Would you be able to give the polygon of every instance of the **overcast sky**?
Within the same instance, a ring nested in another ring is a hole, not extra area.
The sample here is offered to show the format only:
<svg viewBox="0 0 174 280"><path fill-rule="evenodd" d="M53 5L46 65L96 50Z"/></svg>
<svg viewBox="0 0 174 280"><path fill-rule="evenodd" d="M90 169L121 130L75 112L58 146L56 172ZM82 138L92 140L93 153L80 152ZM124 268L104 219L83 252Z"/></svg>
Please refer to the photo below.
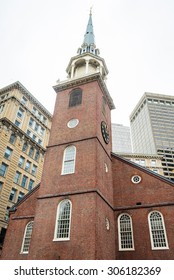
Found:
<svg viewBox="0 0 174 280"><path fill-rule="evenodd" d="M93 6L93 24L96 44L100 51L100 56L104 58L109 70L107 85L116 107L112 114L112 122L129 125L129 116L144 92L160 93L174 96L174 0L168 0L89 0L0 0L0 88L19 80L52 114L55 100L55 93L52 88L58 78L62 80L67 79L65 70L71 57L77 54L77 50L82 44L88 20L90 7Z"/></svg>

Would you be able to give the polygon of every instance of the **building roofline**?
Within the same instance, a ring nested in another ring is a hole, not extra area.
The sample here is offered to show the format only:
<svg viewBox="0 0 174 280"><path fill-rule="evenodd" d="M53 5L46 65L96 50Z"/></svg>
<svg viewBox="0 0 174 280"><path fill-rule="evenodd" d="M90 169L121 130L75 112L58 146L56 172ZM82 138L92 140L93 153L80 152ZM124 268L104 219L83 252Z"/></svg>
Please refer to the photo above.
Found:
<svg viewBox="0 0 174 280"><path fill-rule="evenodd" d="M170 184L170 185L174 187L174 182L173 182L169 179L168 179L165 177L148 169L147 168L135 163L136 162L133 162L128 159L126 159L112 152L111 153L111 157L113 156L115 158L123 162L128 164L129 165L138 169L161 180L162 181L163 181Z"/></svg>
<svg viewBox="0 0 174 280"><path fill-rule="evenodd" d="M19 89L30 99L50 118L52 118L52 114L35 98L19 81L17 81L7 86L0 89L0 93L2 93L14 88Z"/></svg>
<svg viewBox="0 0 174 280"><path fill-rule="evenodd" d="M30 191L25 195L23 197L20 201L15 203L9 210L9 212L15 212L16 211L18 206L21 204L27 199L35 192L40 188L40 183L38 184Z"/></svg>
<svg viewBox="0 0 174 280"><path fill-rule="evenodd" d="M165 99L165 100L170 99L172 101L174 101L174 96L170 95L168 95L156 93L145 92L136 105L129 116L130 120L131 119L142 104L147 98L150 98Z"/></svg>
<svg viewBox="0 0 174 280"><path fill-rule="evenodd" d="M25 137L29 142L33 143L33 145L37 146L39 149L45 152L46 150L46 148L45 148L35 141L30 137L25 133L27 132L25 132L21 129L15 125L15 124L5 117L4 117L0 119L0 123L4 124L7 123L22 135L25 135Z"/></svg>
<svg viewBox="0 0 174 280"><path fill-rule="evenodd" d="M122 157L122 156L124 157L128 156L129 157L133 157L137 158L135 157L139 158L137 157L150 158L157 158L159 159L163 158L163 155L154 154L150 154L136 153L115 153L114 151L114 155L115 154Z"/></svg>

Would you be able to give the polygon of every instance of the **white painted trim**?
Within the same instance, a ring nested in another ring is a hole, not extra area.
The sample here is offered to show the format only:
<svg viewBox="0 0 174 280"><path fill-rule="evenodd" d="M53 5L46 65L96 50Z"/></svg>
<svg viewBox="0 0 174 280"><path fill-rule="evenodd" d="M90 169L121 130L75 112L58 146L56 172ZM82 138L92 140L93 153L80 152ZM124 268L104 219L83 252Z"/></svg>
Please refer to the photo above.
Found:
<svg viewBox="0 0 174 280"><path fill-rule="evenodd" d="M62 168L61 175L64 175L71 174L75 173L75 169L76 157L76 147L74 145L70 145L66 147L64 151L63 157ZM74 147L75 148L74 159L74 163L72 172L66 173L64 173L64 169L65 157L67 148L69 148L70 147Z"/></svg>
<svg viewBox="0 0 174 280"><path fill-rule="evenodd" d="M29 253L29 249L28 251L23 251L24 247L25 239L28 225L31 223L32 223L32 230L33 228L33 224L34 222L33 221L29 221L26 226L25 229L24 233L23 238L21 249L20 255L21 254L28 254ZM31 234L32 236L32 233ZM30 240L31 242L31 239Z"/></svg>
<svg viewBox="0 0 174 280"><path fill-rule="evenodd" d="M162 250L169 249L167 237L165 226L164 219L162 213L158 211L154 210L155 211L151 211L148 215L149 232L150 236L151 246L152 250ZM151 226L150 219L150 215L154 212L156 212L160 214L162 219L162 222L164 233L166 244L168 246L162 247L154 247L154 245Z"/></svg>
<svg viewBox="0 0 174 280"><path fill-rule="evenodd" d="M121 213L118 217L118 239L119 251L133 251L135 250L134 246L134 242L133 229L132 219L130 215L127 213ZM121 246L121 242L120 227L120 218L122 215L126 215L129 216L130 219L131 229L132 245L134 247L130 248L122 248Z"/></svg>
<svg viewBox="0 0 174 280"><path fill-rule="evenodd" d="M57 209L56 218L55 226L54 235L53 241L69 241L70 239L71 222L72 210L72 202L68 199L63 199L65 200L61 200L58 205ZM60 208L62 203L66 201L68 201L70 204L70 212L69 225L69 229L68 238L57 238L56 235L57 237L58 221Z"/></svg>

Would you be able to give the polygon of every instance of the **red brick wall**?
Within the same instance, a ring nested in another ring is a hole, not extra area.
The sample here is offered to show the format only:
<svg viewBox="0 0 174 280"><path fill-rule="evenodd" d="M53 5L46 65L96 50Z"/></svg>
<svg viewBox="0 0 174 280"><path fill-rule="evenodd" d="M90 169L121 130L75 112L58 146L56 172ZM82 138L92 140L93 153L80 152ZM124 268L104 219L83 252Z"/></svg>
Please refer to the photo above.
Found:
<svg viewBox="0 0 174 280"><path fill-rule="evenodd" d="M174 206L168 206L163 207L158 207L144 208L128 210L123 211L119 211L115 213L116 227L115 226L116 234L116 259L123 259L128 260L134 259L145 260L143 259L151 260L149 259L155 260L155 259L159 260L163 260L174 259L174 242L173 238L174 226L173 220ZM168 239L169 249L159 250L152 250L151 246L149 229L148 222L148 214L152 211L159 211L163 216ZM117 219L120 213L127 213L131 216L133 225L133 231L135 251L119 251L118 242L118 228Z"/></svg>
<svg viewBox="0 0 174 280"><path fill-rule="evenodd" d="M114 199L114 203L115 207L122 206L122 207L127 206L136 206L136 203L141 202L143 206L143 204L151 204L165 202L174 202L174 185L166 182L166 181L161 179L152 172L146 172L142 169L138 167L134 166L130 162L130 164L116 158L113 158L113 169ZM140 183L136 184L132 183L131 179L133 175L138 175L142 178Z"/></svg>
<svg viewBox="0 0 174 280"><path fill-rule="evenodd" d="M169 183L154 174L132 165L132 163L127 163L126 161L118 159L117 157L113 157L113 173L114 195L115 219L116 245L116 259L174 259L174 242L173 238L174 226L173 218L174 208L172 204L174 201L174 187L172 183ZM169 249L159 250L152 250L151 246L148 222L148 214L152 211L157 211L161 212L164 218L167 234L169 246ZM117 222L118 216L122 213L127 213L131 216L133 225L133 230L135 249L134 251L119 251L118 242L118 226ZM142 180L138 185L131 182L131 178L133 175L137 175L141 176ZM140 207L136 204L140 202Z"/></svg>
<svg viewBox="0 0 174 280"><path fill-rule="evenodd" d="M36 259L95 259L95 237L96 215L96 209L95 194L87 194L85 195L78 195L62 197L58 197L50 199L42 199L38 201L38 205L37 214L34 222L35 224L33 228L33 236L30 248L29 258ZM58 202L66 198L70 199L72 203L72 217L71 224L70 241L53 241L54 235L56 217Z"/></svg>
<svg viewBox="0 0 174 280"><path fill-rule="evenodd" d="M29 255L21 254L20 253L23 239L25 228L28 222L34 219L36 204L38 193L38 187L32 194L31 196L28 196L28 198L19 204L16 211L11 213L10 215L10 219L5 238L2 253L2 259L15 259L13 260L22 259L27 259Z"/></svg>

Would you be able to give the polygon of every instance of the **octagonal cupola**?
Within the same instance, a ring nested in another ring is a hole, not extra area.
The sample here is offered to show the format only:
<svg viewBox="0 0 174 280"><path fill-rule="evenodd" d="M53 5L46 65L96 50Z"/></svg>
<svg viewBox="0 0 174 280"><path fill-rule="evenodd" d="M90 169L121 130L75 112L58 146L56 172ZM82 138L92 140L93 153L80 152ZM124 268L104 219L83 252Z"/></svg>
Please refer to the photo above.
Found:
<svg viewBox="0 0 174 280"><path fill-rule="evenodd" d="M106 65L104 59L99 56L99 49L96 48L95 42L95 38L93 30L92 18L92 14L90 10L90 13L86 31L83 42L81 46L77 51L78 55L72 57L66 70L68 74L68 78L70 79L74 79L99 72L104 80L106 80L106 77L108 73L108 70Z"/></svg>

